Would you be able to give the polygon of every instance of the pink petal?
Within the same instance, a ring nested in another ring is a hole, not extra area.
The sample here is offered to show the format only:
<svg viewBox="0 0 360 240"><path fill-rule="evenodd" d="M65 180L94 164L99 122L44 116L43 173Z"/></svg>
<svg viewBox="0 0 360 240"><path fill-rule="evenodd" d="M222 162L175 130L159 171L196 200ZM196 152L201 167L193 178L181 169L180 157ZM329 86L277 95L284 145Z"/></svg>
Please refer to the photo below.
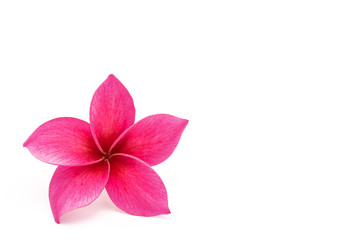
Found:
<svg viewBox="0 0 360 240"><path fill-rule="evenodd" d="M96 146L90 128L90 124L79 119L65 117L63 118L57 118L49 121L39 126L25 142L23 147L27 147L32 154L39 160L52 164L72 166L79 166L93 164L101 160L100 152Z"/></svg>
<svg viewBox="0 0 360 240"><path fill-rule="evenodd" d="M116 154L111 157L110 162L110 174L106 189L109 196L117 207L126 212L133 215L144 216L152 216L170 213L168 206L167 193L164 185L160 178L152 168L140 160L132 156L121 154Z"/></svg>
<svg viewBox="0 0 360 240"><path fill-rule="evenodd" d="M50 183L49 192L49 199L55 222L60 224L60 217L64 214L75 209L86 206L93 202L100 194L106 185L109 175L109 161L103 161L93 165L76 167L59 166L55 172Z"/></svg>
<svg viewBox="0 0 360 240"><path fill-rule="evenodd" d="M157 114L144 118L132 126L120 136L114 144L111 153L123 153L135 156L151 166L158 164L165 160L173 153L188 122L188 120L165 114Z"/></svg>
<svg viewBox="0 0 360 240"><path fill-rule="evenodd" d="M114 75L110 75L100 86L96 91L93 97L90 108L90 122L93 133L99 142L104 152L108 151L112 143L119 137L121 133L134 123L135 115L135 110L132 98L127 90Z"/></svg>

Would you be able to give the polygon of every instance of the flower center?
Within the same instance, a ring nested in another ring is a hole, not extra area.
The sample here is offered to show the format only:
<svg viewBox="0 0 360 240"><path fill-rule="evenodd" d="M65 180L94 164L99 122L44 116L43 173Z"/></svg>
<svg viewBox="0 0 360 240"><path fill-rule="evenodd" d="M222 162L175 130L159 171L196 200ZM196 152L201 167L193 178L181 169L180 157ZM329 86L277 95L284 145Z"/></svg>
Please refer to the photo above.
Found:
<svg viewBox="0 0 360 240"><path fill-rule="evenodd" d="M112 155L109 154L111 153L106 152L103 156L104 161L106 161L110 160L110 159Z"/></svg>

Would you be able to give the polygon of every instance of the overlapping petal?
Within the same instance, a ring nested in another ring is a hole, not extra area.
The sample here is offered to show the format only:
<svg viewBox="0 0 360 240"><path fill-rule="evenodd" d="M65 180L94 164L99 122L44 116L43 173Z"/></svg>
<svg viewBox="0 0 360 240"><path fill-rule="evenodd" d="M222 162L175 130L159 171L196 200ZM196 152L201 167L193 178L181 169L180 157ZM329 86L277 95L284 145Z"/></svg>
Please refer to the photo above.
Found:
<svg viewBox="0 0 360 240"><path fill-rule="evenodd" d="M96 146L90 128L90 124L84 121L74 118L64 117L54 119L47 122L38 127L24 143L24 147L27 147L32 154L39 160L52 164L70 166L80 166L93 164L101 160L100 152Z"/></svg>
<svg viewBox="0 0 360 240"><path fill-rule="evenodd" d="M136 123L120 136L115 143L111 151L113 153L123 153L135 156L151 166L158 164L165 160L173 153L188 122L188 120L183 119L167 114L157 114L145 118Z"/></svg>
<svg viewBox="0 0 360 240"><path fill-rule="evenodd" d="M135 115L135 110L133 101L131 96L127 90L114 75L109 75L105 82L101 84L94 94L90 108L90 122L93 134L97 139L101 146L104 152L108 151L111 145L117 138L120 134L134 123Z"/></svg>
<svg viewBox="0 0 360 240"><path fill-rule="evenodd" d="M126 212L133 215L144 216L152 216L169 213L167 194L165 187L161 179L152 168L140 160L132 156L119 154L111 157L110 162L110 175L106 187L109 196L117 207Z"/></svg>
<svg viewBox="0 0 360 240"><path fill-rule="evenodd" d="M75 209L86 206L93 202L100 195L106 184L109 176L109 161L103 161L94 165L75 167L59 166L55 172L50 183L49 192L49 199L54 218L56 223L60 223L60 217L64 214Z"/></svg>

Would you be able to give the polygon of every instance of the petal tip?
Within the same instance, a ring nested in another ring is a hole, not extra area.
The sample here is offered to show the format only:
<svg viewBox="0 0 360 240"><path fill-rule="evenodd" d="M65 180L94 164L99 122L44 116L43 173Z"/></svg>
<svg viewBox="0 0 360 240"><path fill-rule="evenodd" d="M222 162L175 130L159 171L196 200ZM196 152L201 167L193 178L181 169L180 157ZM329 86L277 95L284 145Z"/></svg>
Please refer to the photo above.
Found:
<svg viewBox="0 0 360 240"><path fill-rule="evenodd" d="M168 207L164 213L165 214L171 214L171 212L169 208Z"/></svg>
<svg viewBox="0 0 360 240"><path fill-rule="evenodd" d="M55 223L60 224L60 216L57 214L53 212L53 215Z"/></svg>
<svg viewBox="0 0 360 240"><path fill-rule="evenodd" d="M23 144L23 147L27 147L29 145L31 138L32 135L30 135Z"/></svg>
<svg viewBox="0 0 360 240"><path fill-rule="evenodd" d="M116 76L112 74L109 74L108 76L102 84L103 85L109 85L107 84L113 85L113 84L117 85L117 83L121 83L120 82Z"/></svg>
<svg viewBox="0 0 360 240"><path fill-rule="evenodd" d="M187 127L187 126L189 122L189 120L181 118L178 119L180 119L179 123L179 127L180 125L183 130Z"/></svg>
<svg viewBox="0 0 360 240"><path fill-rule="evenodd" d="M107 81L119 81L115 75L111 74L110 73L106 80Z"/></svg>
<svg viewBox="0 0 360 240"><path fill-rule="evenodd" d="M167 207L161 210L156 213L152 213L148 215L143 215L146 216L150 217L157 216L166 215L171 214L171 212L169 208Z"/></svg>

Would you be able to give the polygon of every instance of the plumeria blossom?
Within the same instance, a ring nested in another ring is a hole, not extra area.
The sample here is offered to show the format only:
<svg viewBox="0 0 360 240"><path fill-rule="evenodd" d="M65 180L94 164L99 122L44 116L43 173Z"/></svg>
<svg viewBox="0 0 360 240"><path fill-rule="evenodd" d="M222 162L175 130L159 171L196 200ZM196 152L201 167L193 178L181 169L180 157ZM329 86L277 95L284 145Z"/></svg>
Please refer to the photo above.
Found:
<svg viewBox="0 0 360 240"><path fill-rule="evenodd" d="M167 192L161 179L151 167L160 163L167 159L175 149L186 126L189 121L166 114L158 114L149 116L135 123L135 110L133 100L128 91L114 75L110 75L95 92L90 105L90 124L82 120L69 117L56 118L45 123L38 127L25 142L24 146L38 159L47 163L58 165L51 180L49 188L49 195L50 203L55 222L60 224L60 217L64 214L75 209L89 205L100 195L104 188L115 205L126 213L139 216L153 216L170 213L168 206Z"/></svg>

